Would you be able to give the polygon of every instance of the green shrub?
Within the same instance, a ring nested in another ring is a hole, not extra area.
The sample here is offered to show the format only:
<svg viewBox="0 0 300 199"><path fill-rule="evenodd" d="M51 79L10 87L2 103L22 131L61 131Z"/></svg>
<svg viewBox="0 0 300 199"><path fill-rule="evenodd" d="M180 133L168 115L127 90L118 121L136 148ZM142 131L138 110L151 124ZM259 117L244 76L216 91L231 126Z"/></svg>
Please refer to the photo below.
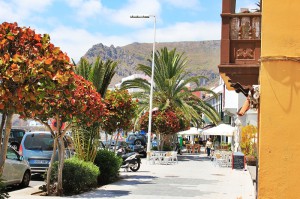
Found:
<svg viewBox="0 0 300 199"><path fill-rule="evenodd" d="M159 147L156 146L152 147L152 150L158 150L158 148Z"/></svg>
<svg viewBox="0 0 300 199"><path fill-rule="evenodd" d="M116 153L106 150L99 150L97 153L94 163L98 166L101 172L99 176L98 177L98 184L102 185L107 184L114 181L118 179L119 175L119 170L121 166L122 162L122 158L119 157L114 154Z"/></svg>
<svg viewBox="0 0 300 199"><path fill-rule="evenodd" d="M169 145L164 145L163 147L163 151L172 151L172 147Z"/></svg>
<svg viewBox="0 0 300 199"><path fill-rule="evenodd" d="M91 162L86 162L77 158L74 157L69 159L65 160L63 171L63 190L65 195L69 195L76 194L86 191L90 190L93 188L97 187L97 177L99 176L100 172L98 167ZM51 183L57 182L58 162L54 162L51 178Z"/></svg>

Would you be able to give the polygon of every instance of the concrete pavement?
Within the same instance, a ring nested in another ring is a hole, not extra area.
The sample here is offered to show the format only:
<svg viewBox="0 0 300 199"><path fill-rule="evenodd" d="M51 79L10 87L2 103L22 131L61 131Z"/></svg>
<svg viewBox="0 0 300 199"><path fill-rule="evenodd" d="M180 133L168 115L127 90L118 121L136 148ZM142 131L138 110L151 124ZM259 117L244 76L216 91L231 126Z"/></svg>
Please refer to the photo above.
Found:
<svg viewBox="0 0 300 199"><path fill-rule="evenodd" d="M141 167L138 172L128 172L121 170L121 177L122 179L117 182L104 186L89 192L74 196L64 197L65 198L101 198L136 199L140 198L147 199L159 198L166 199L185 199L189 198L206 199L255 199L254 188L251 177L248 171L244 170L233 170L230 168L225 168L216 166L203 154L199 155L185 155L179 156L178 164L166 165L154 165L147 163L146 159L143 159ZM9 193L12 199L34 198L45 198L50 199L58 197L46 197L29 195L32 193L38 191L37 187L29 188L31 187Z"/></svg>

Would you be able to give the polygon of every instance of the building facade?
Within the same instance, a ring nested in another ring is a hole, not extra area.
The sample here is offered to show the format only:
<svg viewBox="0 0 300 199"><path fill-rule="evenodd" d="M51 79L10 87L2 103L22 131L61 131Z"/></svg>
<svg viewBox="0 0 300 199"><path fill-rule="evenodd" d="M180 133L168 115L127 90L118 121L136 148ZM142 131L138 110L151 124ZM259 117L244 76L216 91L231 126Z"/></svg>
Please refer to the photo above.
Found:
<svg viewBox="0 0 300 199"><path fill-rule="evenodd" d="M241 92L250 98L251 103L256 102L258 109L258 129L259 133L258 146L258 168L257 195L258 199L266 199L299 198L300 194L300 189L297 188L300 182L300 177L296 172L299 167L300 159L300 148L298 128L298 113L300 109L300 39L299 35L300 31L299 13L300 1L294 0L278 1L266 0L260 1L261 5L261 13L252 14L247 13L241 15L234 13L235 5L236 0L223 0L222 19L222 37L221 48L225 54L222 54L221 61L219 68L220 74L227 85L237 92ZM238 52L234 50L234 42L231 33L234 29L231 25L234 17L246 17L251 20L249 24L239 23L238 35L242 34L245 28L249 31L257 30L257 26L253 22L253 17L257 17L261 14L262 16L260 28L262 37L258 38L249 37L248 41L244 41L240 44L245 53L244 59L255 61L258 55L259 64L252 65L246 62L233 63L231 60L237 59ZM248 51L254 54L247 57L247 43L251 40L261 39L261 45L252 45L253 49ZM254 89L253 85L260 85L258 89ZM243 78L246 74L250 79ZM257 53L256 49L260 49L262 51Z"/></svg>

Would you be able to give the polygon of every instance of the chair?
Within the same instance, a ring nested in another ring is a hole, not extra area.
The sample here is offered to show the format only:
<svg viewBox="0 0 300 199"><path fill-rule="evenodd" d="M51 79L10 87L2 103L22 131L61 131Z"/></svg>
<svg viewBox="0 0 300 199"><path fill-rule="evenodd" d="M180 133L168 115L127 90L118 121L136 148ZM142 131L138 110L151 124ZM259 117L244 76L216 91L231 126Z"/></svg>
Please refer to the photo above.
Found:
<svg viewBox="0 0 300 199"><path fill-rule="evenodd" d="M149 163L155 164L155 162L157 159L157 157L154 152L150 152L149 161Z"/></svg>
<svg viewBox="0 0 300 199"><path fill-rule="evenodd" d="M172 162L175 163L175 159L177 164L178 163L177 152L178 151L172 151L172 156L171 154L172 158Z"/></svg>
<svg viewBox="0 0 300 199"><path fill-rule="evenodd" d="M199 153L200 153L201 146L199 145L201 144L195 144L194 147L194 152Z"/></svg>
<svg viewBox="0 0 300 199"><path fill-rule="evenodd" d="M163 160L165 154L161 153L157 151L154 151L150 152L150 157L149 159L150 163L154 164L158 163L161 164Z"/></svg>
<svg viewBox="0 0 300 199"><path fill-rule="evenodd" d="M227 166L227 163L225 158L223 158L223 156L219 153L215 153L213 161L215 166L217 166L217 165L221 167L223 166Z"/></svg>
<svg viewBox="0 0 300 199"><path fill-rule="evenodd" d="M172 163L172 151L168 151L168 153L167 151L164 157L163 155L163 159L162 163L168 165L166 164Z"/></svg>
<svg viewBox="0 0 300 199"><path fill-rule="evenodd" d="M227 161L226 159L227 165L225 166L229 167L232 167L232 154L231 153L227 155Z"/></svg>
<svg viewBox="0 0 300 199"><path fill-rule="evenodd" d="M188 153L191 153L192 151L192 145L190 144L186 144L186 148Z"/></svg>

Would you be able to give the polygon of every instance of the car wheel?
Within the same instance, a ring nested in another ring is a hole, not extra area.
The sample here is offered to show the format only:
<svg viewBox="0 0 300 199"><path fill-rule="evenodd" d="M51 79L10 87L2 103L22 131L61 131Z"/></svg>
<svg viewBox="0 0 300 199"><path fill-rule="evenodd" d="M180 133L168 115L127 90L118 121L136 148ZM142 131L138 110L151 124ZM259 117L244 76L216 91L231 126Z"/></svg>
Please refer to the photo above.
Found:
<svg viewBox="0 0 300 199"><path fill-rule="evenodd" d="M131 168L130 166L130 170L134 172L138 171L140 167L140 164L137 160Z"/></svg>
<svg viewBox="0 0 300 199"><path fill-rule="evenodd" d="M24 174L22 181L19 186L22 188L28 187L29 185L31 176L29 171L26 171Z"/></svg>
<svg viewBox="0 0 300 199"><path fill-rule="evenodd" d="M11 147L12 148L16 151L18 151L18 147L19 148L17 144L12 144Z"/></svg>
<svg viewBox="0 0 300 199"><path fill-rule="evenodd" d="M135 139L134 145L142 145L142 141L138 139L136 141Z"/></svg>

